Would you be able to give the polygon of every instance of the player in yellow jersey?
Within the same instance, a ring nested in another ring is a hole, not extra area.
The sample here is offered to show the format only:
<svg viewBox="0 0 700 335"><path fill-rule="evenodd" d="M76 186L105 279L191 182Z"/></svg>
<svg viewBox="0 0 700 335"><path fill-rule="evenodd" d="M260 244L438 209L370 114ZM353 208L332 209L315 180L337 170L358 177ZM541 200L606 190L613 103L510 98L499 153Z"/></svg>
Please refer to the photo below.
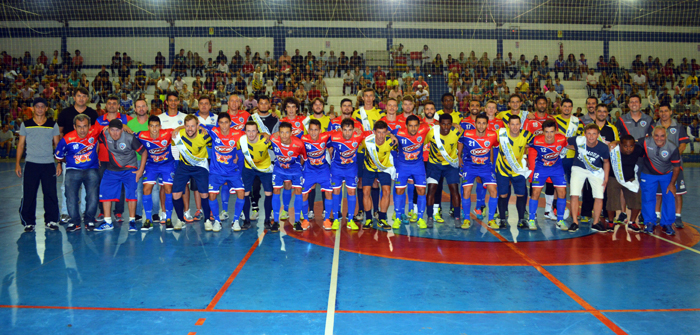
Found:
<svg viewBox="0 0 700 335"><path fill-rule="evenodd" d="M208 179L209 175L208 152L207 148L211 146L211 139L207 131L199 128L199 122L196 116L192 115L187 115L184 120L184 125L174 129L172 136L174 145L178 148L180 159L176 168L173 180L173 206L180 220L174 223L174 230L182 230L182 221L185 221L184 210L184 203L182 196L185 189L190 178L194 180L201 199L202 207L204 216L209 222L210 208L208 201ZM207 224L211 225L211 221Z"/></svg>
<svg viewBox="0 0 700 335"><path fill-rule="evenodd" d="M506 124L507 124L511 115L516 115L520 117L521 121L521 126L523 125L528 113L526 111L522 111L521 108L523 102L521 96L518 94L512 94L509 98L509 105L510 109L499 113L496 116L496 118L502 120Z"/></svg>
<svg viewBox="0 0 700 335"><path fill-rule="evenodd" d="M454 95L451 93L446 93L442 95L441 101L443 109L437 111L436 116L439 120L439 116L445 114L449 115L452 119L452 123L455 125L459 124L461 120L461 116L459 112L454 109Z"/></svg>
<svg viewBox="0 0 700 335"><path fill-rule="evenodd" d="M390 139L390 137L387 123L383 121L377 121L374 125L374 134L367 137L362 141L361 148L365 149L364 169L362 178L363 182L362 186L363 198L363 207L365 211L365 223L362 228L368 229L372 227L372 214L373 196L371 192L375 179L381 186L381 197L379 200L379 208L374 209L379 211L377 227L384 229L391 229L391 225L387 224L387 211L390 201L392 180L395 173L395 169L392 156L392 151L395 147Z"/></svg>
<svg viewBox="0 0 700 335"><path fill-rule="evenodd" d="M523 158L528 142L534 137L532 133L526 130L521 130L521 118L517 115L510 115L506 128L499 130L499 144L500 148L496 162L496 176L499 199L498 204L501 219L500 226L505 228L506 222L506 214L511 182L517 199L516 206L518 212L519 220L518 226L527 227L527 220L524 215L527 202L527 184L526 179L530 173Z"/></svg>
<svg viewBox="0 0 700 335"><path fill-rule="evenodd" d="M579 118L573 115L573 103L571 99L565 98L561 104L561 114L553 116L553 117L557 124L557 128L558 132L566 136L567 138L581 136L584 134L584 127L583 122L580 121ZM575 151L572 150L565 149L561 151L566 154L562 158L562 163L567 181L570 180L572 166L575 156ZM545 208L545 216L553 220L556 220L556 213L547 209L552 207L553 200L553 196L545 195L546 202L547 204ZM569 210L567 207L567 211L564 216L564 219L568 218Z"/></svg>
<svg viewBox="0 0 700 335"><path fill-rule="evenodd" d="M329 126L331 120L329 116L325 114L324 110L325 106L325 102L322 98L318 97L311 101L311 108L312 112L305 121L305 126L308 126L308 121L313 119L318 120L321 124L321 132L325 132L329 130ZM308 129L306 129L305 134L308 134Z"/></svg>
<svg viewBox="0 0 700 335"><path fill-rule="evenodd" d="M372 131L375 123L385 116L385 112L374 106L375 92L373 88L365 88L362 92L363 105L359 109L354 111L352 117L359 122L362 126L363 131ZM362 179L364 168L364 150L358 150L357 154L358 156L358 185L363 185ZM378 183L372 186L373 208L378 210L379 206L379 188ZM358 192L357 199L360 204L364 204L364 192ZM358 213L354 221L364 222L359 212ZM377 211L374 215L378 215Z"/></svg>
<svg viewBox="0 0 700 335"><path fill-rule="evenodd" d="M253 183L256 177L260 180L265 196L265 228L273 232L279 232L279 224L276 222L272 223L271 217L272 209L272 194L273 190L272 181L272 176L273 168L268 150L272 148L271 141L265 136L258 131L258 125L253 121L248 121L245 126L245 134L237 144L237 149L241 150L245 161L245 165L242 172L242 176L244 181L245 201L243 209L245 216L245 220L242 229L248 229L251 225L250 219L251 200L250 200Z"/></svg>
<svg viewBox="0 0 700 335"><path fill-rule="evenodd" d="M433 126L426 136L424 142L430 144L429 159L426 169L428 187L427 206L428 228L431 228L434 220L440 223L444 221L439 212L435 212L436 190L439 198L442 191L438 188L438 183L441 178L445 178L450 191L451 203L456 227L461 226L460 221L460 204L461 200L458 189L459 177L458 142L463 133L461 128L453 126L453 119L450 115L444 114L439 117L439 125ZM442 201L438 198L438 203Z"/></svg>

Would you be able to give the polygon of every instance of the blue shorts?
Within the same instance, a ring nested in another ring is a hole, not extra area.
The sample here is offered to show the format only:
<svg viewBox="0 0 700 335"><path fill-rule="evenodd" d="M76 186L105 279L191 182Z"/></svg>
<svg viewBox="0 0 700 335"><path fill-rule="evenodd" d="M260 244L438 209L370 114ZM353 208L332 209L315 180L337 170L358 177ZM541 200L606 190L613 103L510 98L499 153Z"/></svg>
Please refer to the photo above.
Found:
<svg viewBox="0 0 700 335"><path fill-rule="evenodd" d="M513 177L504 176L499 173L496 173L497 186L498 194L503 195L509 194L510 189L510 185L512 182L515 195L520 196L527 195L527 184L526 180L524 176L520 175Z"/></svg>
<svg viewBox="0 0 700 335"><path fill-rule="evenodd" d="M137 189L135 170L117 171L105 170L100 185L100 191L99 198L100 202L105 202L110 201L119 202L123 185L125 192L125 201L137 201L136 191Z"/></svg>
<svg viewBox="0 0 700 335"><path fill-rule="evenodd" d="M472 186L476 178L479 177L483 185L495 185L497 184L495 175L490 167L486 168L479 169L473 168L467 168L467 170L460 173L461 181L462 179L461 186Z"/></svg>
<svg viewBox="0 0 700 335"><path fill-rule="evenodd" d="M531 186L534 188L541 188L545 186L545 183L549 178L555 187L566 187L567 185L566 177L565 172L562 166L557 167L544 167L538 168L536 167L532 174Z"/></svg>
<svg viewBox="0 0 700 335"><path fill-rule="evenodd" d="M424 163L420 162L416 164L405 164L400 167L397 171L395 181L395 188L403 188L407 187L408 180L413 180L415 186L422 187L426 187L426 175Z"/></svg>
<svg viewBox="0 0 700 335"><path fill-rule="evenodd" d="M197 189L197 191L201 193L208 193L208 185L209 171L202 167L190 166L178 161L173 180L173 193L179 193L184 192L190 179L194 179Z"/></svg>
<svg viewBox="0 0 700 335"><path fill-rule="evenodd" d="M358 149L357 156L358 176L361 177L363 176L363 173L365 169L364 163L365 159L365 154L360 152Z"/></svg>
<svg viewBox="0 0 700 335"><path fill-rule="evenodd" d="M376 178L381 186L391 186L391 174L384 172L380 172L370 171L365 169L362 176L362 187L371 187Z"/></svg>
<svg viewBox="0 0 700 335"><path fill-rule="evenodd" d="M437 184L440 179L444 177L447 184L459 184L459 168L452 167L451 165L445 165L430 163L428 163L426 170L428 184Z"/></svg>
<svg viewBox="0 0 700 335"><path fill-rule="evenodd" d="M344 181L346 186L346 187L354 190L357 186L358 178L358 173L357 169L350 168L346 169L335 169L331 168L330 170L331 176L330 174L331 185L333 189L341 188Z"/></svg>
<svg viewBox="0 0 700 335"><path fill-rule="evenodd" d="M147 164L144 173L144 184L155 184L157 181L159 185L168 184L172 185L173 183L174 175L176 167L176 161L171 163L157 164Z"/></svg>
<svg viewBox="0 0 700 335"><path fill-rule="evenodd" d="M209 175L209 194L217 194L220 192L220 188L224 186L224 190L228 190L232 194L239 190L244 190L243 182L240 173L233 173L228 175L212 174ZM226 186L223 185L228 183Z"/></svg>
<svg viewBox="0 0 700 335"><path fill-rule="evenodd" d="M272 185L274 189L282 188L285 181L291 181L293 188L301 188L303 184L304 180L303 176L301 171L290 173L285 173L285 171L278 171L280 170L285 170L280 168L276 166L273 171L272 176Z"/></svg>
<svg viewBox="0 0 700 335"><path fill-rule="evenodd" d="M303 184L303 193L307 193L314 189L316 183L320 186L322 191L332 191L330 176L330 169L327 167L322 169L308 169L304 170L303 177L304 175Z"/></svg>
<svg viewBox="0 0 700 335"><path fill-rule="evenodd" d="M251 192L253 184L255 177L259 177L264 192L273 192L272 181L272 173L266 173L256 170L245 167L242 171L242 177L244 181L244 189L246 193Z"/></svg>

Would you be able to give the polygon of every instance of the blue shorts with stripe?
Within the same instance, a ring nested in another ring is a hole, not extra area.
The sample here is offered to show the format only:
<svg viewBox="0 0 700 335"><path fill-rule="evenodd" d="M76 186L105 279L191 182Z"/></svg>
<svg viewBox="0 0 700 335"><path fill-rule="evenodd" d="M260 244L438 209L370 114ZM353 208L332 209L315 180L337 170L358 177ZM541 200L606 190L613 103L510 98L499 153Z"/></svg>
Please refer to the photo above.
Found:
<svg viewBox="0 0 700 335"><path fill-rule="evenodd" d="M497 184L495 175L491 166L489 166L482 168L467 167L467 169L460 172L461 182L461 186L472 186L474 183L476 178L479 177L483 185L488 185L490 184L495 185Z"/></svg>
<svg viewBox="0 0 700 335"><path fill-rule="evenodd" d="M318 169L305 169L303 173L303 193L307 193L314 189L316 183L321 187L322 191L332 191L330 169L329 167Z"/></svg>
<svg viewBox="0 0 700 335"><path fill-rule="evenodd" d="M227 175L213 174L209 174L209 193L218 194L222 186L227 183L227 187L224 187L224 191L228 190L232 194L239 190L244 190L244 186L240 171L238 172Z"/></svg>
<svg viewBox="0 0 700 335"><path fill-rule="evenodd" d="M426 186L426 176L425 165L423 161L419 161L418 163L414 164L402 164L399 166L397 166L397 172L395 178L395 188L403 188L407 187L408 180L412 180L415 186L424 187Z"/></svg>

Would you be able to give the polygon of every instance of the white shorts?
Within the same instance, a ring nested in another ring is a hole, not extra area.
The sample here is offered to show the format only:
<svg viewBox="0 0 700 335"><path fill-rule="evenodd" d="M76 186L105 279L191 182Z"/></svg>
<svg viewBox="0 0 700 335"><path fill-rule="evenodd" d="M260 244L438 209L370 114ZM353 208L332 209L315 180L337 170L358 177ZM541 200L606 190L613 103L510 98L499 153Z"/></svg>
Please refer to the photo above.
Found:
<svg viewBox="0 0 700 335"><path fill-rule="evenodd" d="M604 189L603 184L604 180L603 178L599 178L594 175L586 169L581 168L577 166L572 167L570 182L570 195L580 197L582 193L582 189L586 180L588 180L591 186L592 190L592 194L594 199L604 199Z"/></svg>

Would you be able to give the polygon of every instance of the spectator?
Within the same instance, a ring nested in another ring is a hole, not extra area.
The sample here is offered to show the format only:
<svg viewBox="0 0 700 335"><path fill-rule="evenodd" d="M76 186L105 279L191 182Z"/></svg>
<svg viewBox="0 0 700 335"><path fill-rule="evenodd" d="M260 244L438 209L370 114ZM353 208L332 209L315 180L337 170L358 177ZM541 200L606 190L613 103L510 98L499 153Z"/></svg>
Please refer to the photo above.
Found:
<svg viewBox="0 0 700 335"><path fill-rule="evenodd" d="M350 95L354 94L353 93L354 85L354 77L350 70L346 70L346 72L343 76L343 94L345 97L346 93L346 87L350 87Z"/></svg>
<svg viewBox="0 0 700 335"><path fill-rule="evenodd" d="M432 73L433 70L431 64L432 66L433 58L433 54L432 50L429 49L428 45L424 45L423 50L421 50L421 56L423 68L424 71L428 73Z"/></svg>
<svg viewBox="0 0 700 335"><path fill-rule="evenodd" d="M416 100L420 102L424 102L424 101L428 100L429 96L429 92L424 88L424 86L419 84L419 85L415 86L417 87L417 89L415 93Z"/></svg>
<svg viewBox="0 0 700 335"><path fill-rule="evenodd" d="M691 153L695 153L695 149L697 145L697 142L700 142L700 125L699 121L697 117L694 117L691 122L687 129L687 134L689 135L691 143Z"/></svg>
<svg viewBox="0 0 700 335"><path fill-rule="evenodd" d="M521 81L516 84L516 88L519 93L527 93L530 91L530 87L529 84L526 79L528 79L524 76L521 76Z"/></svg>
<svg viewBox="0 0 700 335"><path fill-rule="evenodd" d="M508 59L505 60L506 73L507 73L511 80L512 79L513 79L517 73L518 73L519 69L516 65L516 60L512 58L514 57L510 51L508 54Z"/></svg>
<svg viewBox="0 0 700 335"><path fill-rule="evenodd" d="M157 82L156 86L156 90L159 94L163 95L170 91L171 89L172 84L170 79L165 76L165 74L161 74L161 79Z"/></svg>
<svg viewBox="0 0 700 335"><path fill-rule="evenodd" d="M569 54L569 55L566 62L566 67L568 71L573 75L567 79L566 77L565 80L576 80L580 77L578 72L579 66L578 61L576 61L575 57L573 54ZM567 74L565 72L565 78Z"/></svg>
<svg viewBox="0 0 700 335"><path fill-rule="evenodd" d="M426 90L429 90L429 87L427 83L424 79L423 76L418 76L418 79L413 82L412 87L412 88L414 91L418 89L418 86L420 86Z"/></svg>
<svg viewBox="0 0 700 335"><path fill-rule="evenodd" d="M592 93L594 89L596 90L596 94L599 98L601 94L601 87L598 82L598 78L595 75L593 69L589 70L586 79L587 87L586 85L588 96L592 96Z"/></svg>
<svg viewBox="0 0 700 335"><path fill-rule="evenodd" d="M173 87L175 91L179 92L182 91L185 84L185 83L181 76L177 76L175 81L173 82L172 87Z"/></svg>
<svg viewBox="0 0 700 335"><path fill-rule="evenodd" d="M354 55L350 57L350 66L354 68L357 67L364 65L362 64L363 62L362 57L359 56L357 51L354 51L353 54Z"/></svg>
<svg viewBox="0 0 700 335"><path fill-rule="evenodd" d="M647 78L642 72L642 70L637 70L635 74L632 77L632 79L633 89L642 90L646 91L647 85Z"/></svg>
<svg viewBox="0 0 700 335"><path fill-rule="evenodd" d="M0 132L0 150L5 149L6 149L6 153L5 158L9 158L12 147L13 149L14 136L14 132L10 128L10 124L6 123L2 125L2 129ZM0 158L2 158L2 152L0 151Z"/></svg>
<svg viewBox="0 0 700 335"><path fill-rule="evenodd" d="M521 64L523 64L520 69L521 73L521 79L524 78L529 81L531 81L532 68L529 65L527 61L525 61Z"/></svg>
<svg viewBox="0 0 700 335"><path fill-rule="evenodd" d="M134 110L134 103L132 99L128 97L126 93L122 93L121 95L120 104L121 109L123 113L128 114L132 114Z"/></svg>
<svg viewBox="0 0 700 335"><path fill-rule="evenodd" d="M612 110L612 108L617 106L617 101L615 98L614 94L612 93L610 88L608 87L609 88L605 88L604 92L601 96L600 94L600 102L608 106L608 110Z"/></svg>
<svg viewBox="0 0 700 335"><path fill-rule="evenodd" d="M115 73L115 69L118 70L120 69L122 64L122 60L120 52L115 52L115 55L112 57L110 69L111 69L111 74L114 75Z"/></svg>

